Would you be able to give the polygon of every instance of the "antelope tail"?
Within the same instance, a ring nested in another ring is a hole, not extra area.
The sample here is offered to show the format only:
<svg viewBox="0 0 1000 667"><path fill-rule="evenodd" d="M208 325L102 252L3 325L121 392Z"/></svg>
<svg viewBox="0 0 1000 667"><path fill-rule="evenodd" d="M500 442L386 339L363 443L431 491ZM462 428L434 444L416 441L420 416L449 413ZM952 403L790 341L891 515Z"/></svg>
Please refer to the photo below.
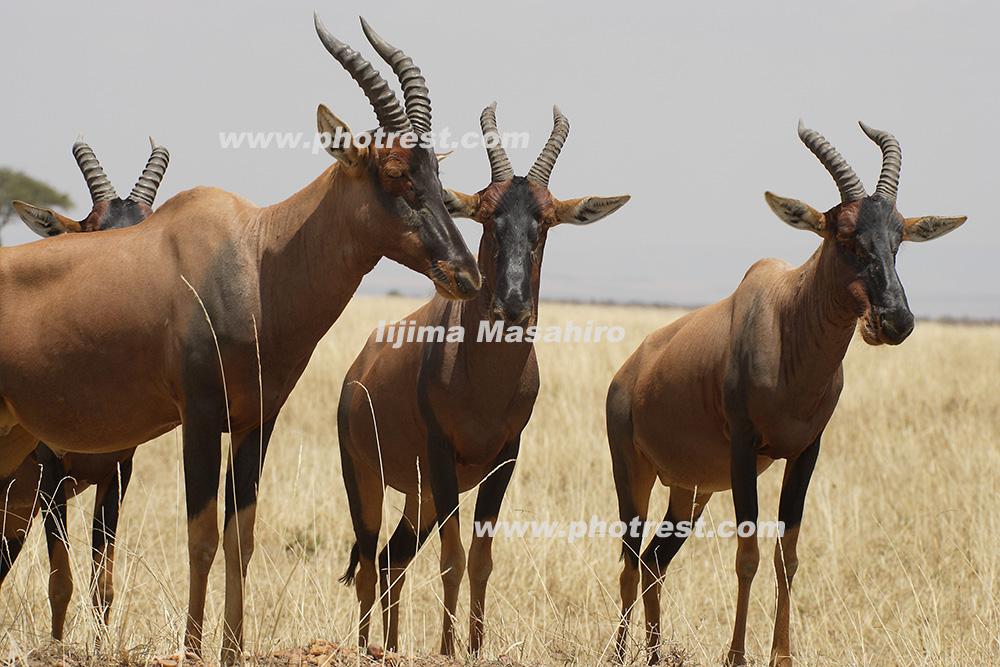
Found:
<svg viewBox="0 0 1000 667"><path fill-rule="evenodd" d="M349 586L353 584L358 566L360 562L360 552L358 543L355 541L352 546L350 554L350 558L348 567L344 574L338 580L345 585Z"/></svg>

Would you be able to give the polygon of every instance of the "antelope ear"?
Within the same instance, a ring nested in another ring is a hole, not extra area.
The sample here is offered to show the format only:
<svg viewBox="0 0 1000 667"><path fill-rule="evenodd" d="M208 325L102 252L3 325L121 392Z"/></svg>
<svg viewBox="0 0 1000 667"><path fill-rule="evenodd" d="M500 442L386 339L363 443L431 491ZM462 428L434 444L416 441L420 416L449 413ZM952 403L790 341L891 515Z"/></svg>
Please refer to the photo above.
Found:
<svg viewBox="0 0 1000 667"><path fill-rule="evenodd" d="M362 150L356 146L348 126L334 115L326 106L321 104L318 108L317 115L317 125L319 133L323 136L323 145L327 152L341 163L346 170L353 171L359 167L362 161Z"/></svg>
<svg viewBox="0 0 1000 667"><path fill-rule="evenodd" d="M921 242L935 239L957 228L967 220L966 216L947 217L935 216L927 216L916 218L908 218L904 220L904 232L903 241Z"/></svg>
<svg viewBox="0 0 1000 667"><path fill-rule="evenodd" d="M557 201L555 207L557 224L567 223L577 225L587 225L598 221L613 213L623 206L630 199L630 195L623 195L619 196L607 197L590 196L572 200L562 201Z"/></svg>
<svg viewBox="0 0 1000 667"><path fill-rule="evenodd" d="M61 215L50 209L33 206L22 201L14 201L13 206L20 217L30 229L40 236L44 237L53 236L69 232L81 232L80 223Z"/></svg>
<svg viewBox="0 0 1000 667"><path fill-rule="evenodd" d="M480 202L480 194L467 195L447 188L442 188L442 193L444 202L449 214L453 217L470 218L475 220L475 215L479 208Z"/></svg>
<svg viewBox="0 0 1000 667"><path fill-rule="evenodd" d="M770 192L765 192L765 198L772 211L783 221L794 228L808 230L824 236L827 228L824 214L817 211L799 200L781 197Z"/></svg>

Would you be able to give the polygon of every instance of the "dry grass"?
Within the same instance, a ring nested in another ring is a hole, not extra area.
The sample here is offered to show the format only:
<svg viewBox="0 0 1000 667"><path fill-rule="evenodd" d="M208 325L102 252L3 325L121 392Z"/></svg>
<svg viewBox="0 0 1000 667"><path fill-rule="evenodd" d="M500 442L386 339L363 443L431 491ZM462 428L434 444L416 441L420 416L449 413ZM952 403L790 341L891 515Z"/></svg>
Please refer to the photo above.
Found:
<svg viewBox="0 0 1000 667"><path fill-rule="evenodd" d="M856 341L846 359L846 389L827 434L807 501L792 614L793 650L808 665L995 665L1000 657L1000 510L995 483L1000 465L1000 328L921 323L901 349L871 349ZM336 582L345 567L352 536L336 444L335 411L342 376L377 320L403 316L417 305L415 300L357 298L324 341L278 421L263 478L257 529L258 548L249 571L247 649L260 655L310 645L317 638L350 644L358 618L353 591ZM625 325L627 338L619 344L539 344L542 386L501 519L614 520L617 512L604 427L603 397L613 373L647 333L675 318L679 311L639 308L574 306L544 303L541 323L586 322ZM498 538L488 603L486 657L535 664L593 664L606 660L618 613L619 542L611 538L577 540ZM122 663L143 664L152 655L176 652L181 637L187 597L187 560L179 433L175 432L141 448L124 510L116 575L117 591L105 653ZM736 539L690 539L669 570L663 591L664 637L687 664L720 664L730 635L736 586L733 566ZM48 635L47 568L42 532L36 528L0 597L0 658L24 656ZM439 644L441 613L437 540L431 540L412 565L402 597L401 634L406 652L432 654ZM70 518L77 589L67 625L67 642L85 655L97 629L87 604L90 493L72 504ZM762 540L762 561L751 603L747 649L760 665L768 658L774 599L771 543ZM210 581L206 635L207 656L219 654L224 572L219 556ZM761 518L776 516L780 463L760 479ZM719 493L705 514L714 523L733 518L730 496ZM667 492L657 487L650 518L663 516ZM399 495L388 496L388 512L393 526L401 504ZM472 502L463 500L461 521L470 531ZM634 623L631 650L638 657L642 626ZM467 591L464 587L460 629L467 632Z"/></svg>

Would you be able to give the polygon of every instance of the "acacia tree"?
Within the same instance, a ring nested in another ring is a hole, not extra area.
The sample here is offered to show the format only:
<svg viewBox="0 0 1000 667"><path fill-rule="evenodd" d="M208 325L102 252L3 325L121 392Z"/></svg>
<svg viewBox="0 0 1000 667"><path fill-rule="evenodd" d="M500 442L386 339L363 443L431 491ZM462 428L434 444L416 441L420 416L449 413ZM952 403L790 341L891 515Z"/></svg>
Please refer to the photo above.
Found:
<svg viewBox="0 0 1000 667"><path fill-rule="evenodd" d="M22 172L7 168L0 167L0 230L15 216L16 212L10 203L14 200L22 200L37 206L69 208L73 205L71 199L65 194L40 181L33 178Z"/></svg>

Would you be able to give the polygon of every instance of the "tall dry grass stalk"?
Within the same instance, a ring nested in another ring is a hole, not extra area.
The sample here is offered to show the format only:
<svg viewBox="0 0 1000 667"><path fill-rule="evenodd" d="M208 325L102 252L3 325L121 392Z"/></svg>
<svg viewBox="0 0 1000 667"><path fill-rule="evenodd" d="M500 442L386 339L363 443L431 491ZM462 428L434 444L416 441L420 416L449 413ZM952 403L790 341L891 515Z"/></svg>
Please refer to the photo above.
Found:
<svg viewBox="0 0 1000 667"><path fill-rule="evenodd" d="M846 360L846 388L826 435L806 504L792 612L793 652L808 665L995 665L1000 658L1000 507L996 482L1000 465L1000 328L921 323L902 347L873 349L855 340ZM338 583L353 537L341 476L335 424L337 400L345 371L378 321L402 317L420 304L409 298L356 298L321 345L278 420L263 475L254 553L247 590L246 649L257 653L303 645L318 637L348 643L356 636L357 608L354 592ZM541 304L541 325L587 322L626 327L622 343L537 344L542 386L500 518L504 520L615 520L617 511L604 426L604 396L613 373L648 333L674 319L680 310ZM498 537L487 607L487 657L503 653L536 664L594 664L607 658L618 616L619 541L611 538L566 540ZM137 656L177 651L186 613L188 560L179 431L139 448L121 521L108 652ZM736 583L733 571L736 539L689 539L665 576L663 636L701 665L722 661L731 632ZM0 658L23 654L48 636L47 567L42 530L36 526L0 596ZM406 652L432 653L439 646L441 614L438 541L432 538L410 567L401 602L401 641ZM70 504L70 531L76 592L67 624L68 643L89 646L98 629L89 608L89 532L92 491ZM762 560L753 591L748 633L748 651L760 664L768 657L775 589L770 560L773 540L761 540ZM217 656L221 642L224 572L221 551L210 580L206 621L206 656ZM761 519L775 518L782 465L778 462L759 479ZM716 494L704 515L711 525L734 518L729 494ZM385 531L394 527L403 504L401 495L387 494ZM661 518L666 508L666 490L655 488L649 519ZM461 519L468 546L474 500L463 496ZM641 660L641 609L633 622L631 652ZM463 587L459 636L467 639L468 589ZM381 616L377 615L372 639L381 641Z"/></svg>

